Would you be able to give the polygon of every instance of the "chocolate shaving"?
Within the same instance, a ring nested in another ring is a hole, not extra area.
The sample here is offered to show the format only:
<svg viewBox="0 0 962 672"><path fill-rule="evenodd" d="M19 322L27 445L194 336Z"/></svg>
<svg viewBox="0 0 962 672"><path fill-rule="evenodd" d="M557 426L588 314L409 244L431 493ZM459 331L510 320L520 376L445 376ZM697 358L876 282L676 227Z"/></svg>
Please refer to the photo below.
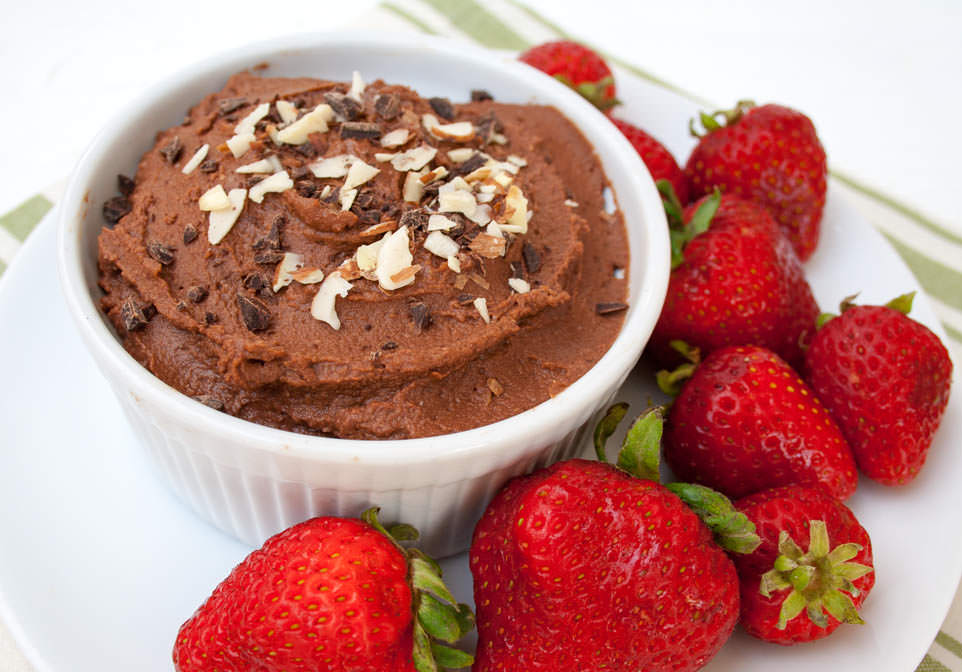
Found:
<svg viewBox="0 0 962 672"><path fill-rule="evenodd" d="M129 332L137 331L144 328L152 315L148 316L147 311L136 303L133 298L127 298L123 303L121 307L121 318L125 328Z"/></svg>
<svg viewBox="0 0 962 672"><path fill-rule="evenodd" d="M285 222L283 215L279 215L273 220L269 232L263 237L255 241L252 246L255 251L260 250L278 250L281 248L280 229Z"/></svg>
<svg viewBox="0 0 962 672"><path fill-rule="evenodd" d="M476 137L480 137L486 145L491 143L493 136L503 130L503 125L494 113L490 111L479 118L476 124Z"/></svg>
<svg viewBox="0 0 962 672"><path fill-rule="evenodd" d="M295 182L295 189L300 196L307 198L311 198L315 196L317 192L317 185L310 180L302 179Z"/></svg>
<svg viewBox="0 0 962 672"><path fill-rule="evenodd" d="M629 306L627 304L620 302L602 302L596 304L595 309L597 314L604 315L615 313L626 310Z"/></svg>
<svg viewBox="0 0 962 672"><path fill-rule="evenodd" d="M247 99L243 97L235 97L233 98L228 98L218 101L219 114L225 115L235 111L247 104Z"/></svg>
<svg viewBox="0 0 962 672"><path fill-rule="evenodd" d="M317 148L309 141L298 145L295 147L295 151L307 158L314 158L317 154Z"/></svg>
<svg viewBox="0 0 962 672"><path fill-rule="evenodd" d="M174 260L173 248L157 241L152 241L147 244L146 249L149 256L158 262L163 265L170 265Z"/></svg>
<svg viewBox="0 0 962 672"><path fill-rule="evenodd" d="M270 250L268 251L260 252L255 255L254 259L254 263L268 265L279 263L284 258L284 253L276 250Z"/></svg>
<svg viewBox="0 0 962 672"><path fill-rule="evenodd" d="M381 346L381 350L386 351L390 351L398 349L398 344L393 341L388 341Z"/></svg>
<svg viewBox="0 0 962 672"><path fill-rule="evenodd" d="M218 317L211 312L205 312L205 322L208 326L214 324L218 322Z"/></svg>
<svg viewBox="0 0 962 672"><path fill-rule="evenodd" d="M481 89L473 89L470 94L472 102L477 102L494 100L493 96L488 91Z"/></svg>
<svg viewBox="0 0 962 672"><path fill-rule="evenodd" d="M217 411L224 411L225 405L222 400L212 396L204 394L194 396L193 398L203 404Z"/></svg>
<svg viewBox="0 0 962 672"><path fill-rule="evenodd" d="M531 243L525 242L522 248L522 254L525 266L529 274L535 273L541 268L542 262L540 255Z"/></svg>
<svg viewBox="0 0 962 672"><path fill-rule="evenodd" d="M246 276L243 281L243 286L248 289L255 291L258 291L268 286L267 281L260 275L256 273L253 273Z"/></svg>
<svg viewBox="0 0 962 672"><path fill-rule="evenodd" d="M472 156L465 161L457 165L453 172L457 175L466 175L482 167L487 163L487 159L479 152L475 152Z"/></svg>
<svg viewBox="0 0 962 672"><path fill-rule="evenodd" d="M352 208L352 209L357 215L359 222L368 226L377 224L380 220L381 215L380 211L372 209L359 211L359 212Z"/></svg>
<svg viewBox="0 0 962 672"><path fill-rule="evenodd" d="M160 151L160 152L167 162L173 164L178 160L183 150L183 144L178 136L174 136Z"/></svg>
<svg viewBox="0 0 962 672"><path fill-rule="evenodd" d="M383 120L391 120L397 117L401 113L400 97L396 94L380 94L375 101L375 111Z"/></svg>
<svg viewBox="0 0 962 672"><path fill-rule="evenodd" d="M449 99L441 97L431 97L428 101L435 113L446 120L450 121L454 119L455 113L453 106Z"/></svg>
<svg viewBox="0 0 962 672"><path fill-rule="evenodd" d="M189 224L185 226L183 233L183 241L185 245L189 244L195 240L196 240L199 234L196 228L192 225Z"/></svg>
<svg viewBox="0 0 962 672"><path fill-rule="evenodd" d="M346 139L350 138L365 139L376 139L380 137L382 132L379 124L367 122L346 122L341 125L341 137Z"/></svg>
<svg viewBox="0 0 962 672"><path fill-rule="evenodd" d="M135 187L135 183L133 179L122 174L118 174L117 179L118 189L124 197L128 197L131 195Z"/></svg>
<svg viewBox="0 0 962 672"><path fill-rule="evenodd" d="M208 174L213 173L217 171L219 167L219 162L215 160L205 160L199 165L198 170L203 173Z"/></svg>
<svg viewBox="0 0 962 672"><path fill-rule="evenodd" d="M237 301L240 312L245 325L252 332L264 331L270 326L271 316L270 312L266 305L259 300L246 297L238 294Z"/></svg>
<svg viewBox="0 0 962 672"><path fill-rule="evenodd" d="M116 224L122 217L130 212L132 207L128 199L123 196L117 196L107 200L103 205L102 213L105 220L111 224Z"/></svg>
<svg viewBox="0 0 962 672"><path fill-rule="evenodd" d="M510 262L511 278L520 279L524 277L524 271L523 266L521 262Z"/></svg>
<svg viewBox="0 0 962 672"><path fill-rule="evenodd" d="M409 312L413 322L419 333L426 329L432 323L433 319L430 312L430 308L422 302L417 302L409 306Z"/></svg>
<svg viewBox="0 0 962 672"><path fill-rule="evenodd" d="M430 214L422 209L413 209L403 213L399 221L399 226L407 226L412 230L426 230Z"/></svg>
<svg viewBox="0 0 962 672"><path fill-rule="evenodd" d="M198 285L190 287L187 291L187 298L192 302L196 304L203 302L208 295L208 288Z"/></svg>
<svg viewBox="0 0 962 672"><path fill-rule="evenodd" d="M275 124L279 124L283 122L278 111L276 105L272 105L269 109L267 119ZM262 120L257 124L259 125L264 121Z"/></svg>
<svg viewBox="0 0 962 672"><path fill-rule="evenodd" d="M290 171L290 176L294 181L299 180L311 177L311 170L306 166L302 165L298 166Z"/></svg>
<svg viewBox="0 0 962 672"><path fill-rule="evenodd" d="M352 208L356 206L358 210L363 210L378 207L373 204L376 198L375 193L371 190L366 190L359 193L355 199Z"/></svg>
<svg viewBox="0 0 962 672"><path fill-rule="evenodd" d="M469 294L463 293L458 296L456 300L459 305L469 305L473 304L475 297Z"/></svg>
<svg viewBox="0 0 962 672"><path fill-rule="evenodd" d="M344 94L333 92L328 92L324 94L324 100L333 110L338 116L349 121L356 119L360 114L362 110L362 106L359 101Z"/></svg>

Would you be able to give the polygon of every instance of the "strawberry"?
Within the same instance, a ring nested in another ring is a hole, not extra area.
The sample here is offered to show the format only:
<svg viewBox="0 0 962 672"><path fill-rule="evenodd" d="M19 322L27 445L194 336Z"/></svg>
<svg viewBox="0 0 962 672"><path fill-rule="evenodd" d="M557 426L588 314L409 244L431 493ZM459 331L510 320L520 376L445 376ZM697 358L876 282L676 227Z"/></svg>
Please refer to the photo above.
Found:
<svg viewBox="0 0 962 672"><path fill-rule="evenodd" d="M438 566L415 550L405 550L396 540L417 537L409 526L394 526L389 534L377 520L377 508L363 513L363 520L328 517L313 518L277 534L243 560L179 630L173 652L175 668L180 672L281 672L410 672L469 666L472 661L469 655L434 642L433 637L453 643L471 628L472 616L466 605L458 605L442 583Z"/></svg>
<svg viewBox="0 0 962 672"><path fill-rule="evenodd" d="M531 48L519 56L520 60L556 78L579 93L603 112L620 103L615 97L615 86L612 72L604 59L593 50L583 45L571 41L562 40L544 43Z"/></svg>
<svg viewBox="0 0 962 672"><path fill-rule="evenodd" d="M654 181L664 179L670 182L679 200L683 203L688 203L688 187L685 175L670 152L660 142L643 130L623 120L612 117L611 120L630 142L648 169Z"/></svg>
<svg viewBox="0 0 962 672"><path fill-rule="evenodd" d="M730 548L746 551L755 548L758 539L725 498L698 486L663 486L656 481L661 420L659 410L644 415L629 432L617 466L581 459L569 460L512 481L496 495L475 529L470 555L478 617L479 643L474 671L575 672L600 669L661 671L698 669L714 655L733 631L738 611L737 581L733 564L713 541L709 529L680 497L687 496L724 536L718 537ZM627 407L614 406L595 434L602 458L604 443Z"/></svg>
<svg viewBox="0 0 962 672"><path fill-rule="evenodd" d="M852 448L858 467L869 477L886 485L902 485L914 479L921 469L948 402L953 367L946 348L932 331L907 316L914 297L914 293L899 297L885 306L855 306L848 298L842 303L840 316L824 321L814 337L805 359L807 380L834 417Z"/></svg>
<svg viewBox="0 0 962 672"><path fill-rule="evenodd" d="M705 132L689 157L685 169L694 198L710 193L717 188L753 201L767 209L788 236L801 260L807 260L816 249L827 190L827 163L825 153L810 119L801 113L786 107L771 104L755 107L749 102L741 100L734 110L700 115Z"/></svg>
<svg viewBox="0 0 962 672"><path fill-rule="evenodd" d="M649 342L648 352L667 367L678 360L670 345L672 340L682 340L706 354L723 346L747 344L765 346L792 363L803 361L802 345L815 329L815 321L819 312L801 265L790 244L766 212L753 204L729 195L709 196L681 211L677 200L672 203L670 193L666 205L672 220L673 268L663 309Z"/></svg>
<svg viewBox="0 0 962 672"><path fill-rule="evenodd" d="M857 612L874 584L872 549L869 536L849 508L818 488L799 486L785 486L760 492L735 502L735 506L753 522L762 542L753 552L733 557L738 572L741 589L741 623L749 634L764 640L785 645L815 640L830 635L842 622L863 624Z"/></svg>
<svg viewBox="0 0 962 672"><path fill-rule="evenodd" d="M757 346L737 346L715 351L694 368L671 407L665 430L665 459L679 479L700 483L735 498L776 486L790 484L821 485L839 499L846 499L856 490L857 472L851 451L837 426L816 397L793 369L773 352ZM669 377L659 373L659 382L665 387Z"/></svg>

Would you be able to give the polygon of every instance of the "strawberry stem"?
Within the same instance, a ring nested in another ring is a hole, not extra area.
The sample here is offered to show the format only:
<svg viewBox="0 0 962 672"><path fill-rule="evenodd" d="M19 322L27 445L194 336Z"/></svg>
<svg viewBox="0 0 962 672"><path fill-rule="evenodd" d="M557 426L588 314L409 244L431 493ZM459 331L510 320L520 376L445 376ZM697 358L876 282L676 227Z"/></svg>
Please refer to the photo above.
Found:
<svg viewBox="0 0 962 672"><path fill-rule="evenodd" d="M689 119L689 132L693 137L700 138L723 127L730 126L738 122L744 114L751 108L755 107L755 103L750 100L745 99L737 101L735 108L726 110L717 110L709 114L703 111L699 113L699 119L703 128L703 132L697 131L695 127L695 119Z"/></svg>
<svg viewBox="0 0 962 672"><path fill-rule="evenodd" d="M676 482L666 486L697 514L711 531L717 544L728 551L743 554L752 553L761 543L754 524L744 514L737 510L726 496L702 485Z"/></svg>

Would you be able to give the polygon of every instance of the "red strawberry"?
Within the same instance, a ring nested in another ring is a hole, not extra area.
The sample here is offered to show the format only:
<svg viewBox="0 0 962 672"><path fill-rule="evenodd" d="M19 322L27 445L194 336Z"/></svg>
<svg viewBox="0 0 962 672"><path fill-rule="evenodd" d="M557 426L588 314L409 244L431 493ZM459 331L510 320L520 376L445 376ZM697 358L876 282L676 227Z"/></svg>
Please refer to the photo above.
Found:
<svg viewBox="0 0 962 672"><path fill-rule="evenodd" d="M476 528L470 554L478 617L479 643L474 671L579 672L586 670L644 670L648 672L696 670L706 663L729 637L738 612L737 581L733 567L700 519L667 487L603 463L577 459L567 461L510 482L493 500ZM618 465L652 476L650 458L632 454L633 443L645 435L654 439L654 458L657 462L660 414L646 414L631 431ZM727 524L744 521L719 494L710 493L717 500L706 508L724 516ZM738 525L750 538L749 550L757 545L755 534ZM601 432L601 444L613 428Z"/></svg>
<svg viewBox="0 0 962 672"><path fill-rule="evenodd" d="M615 86L611 70L604 60L593 50L583 45L569 41L562 40L545 43L531 48L519 56L520 60L554 77L575 90L602 111L608 110L619 103L615 96Z"/></svg>
<svg viewBox="0 0 962 672"><path fill-rule="evenodd" d="M275 535L238 565L179 631L173 651L174 667L180 672L281 672L414 672L436 662L446 667L470 666L471 656L431 641L432 636L453 643L472 626L468 607L456 604L441 581L438 567L415 550L405 551L377 520L377 509L371 509L360 520L329 517L313 518ZM413 538L411 527L397 525L391 532L399 538Z"/></svg>
<svg viewBox="0 0 962 672"><path fill-rule="evenodd" d="M792 363L802 361L801 344L814 332L818 309L800 263L791 246L765 211L751 203L729 195L722 195L716 212L711 212L719 197L712 195L685 209L683 216L688 228L684 232L673 231L673 265L666 300L648 346L648 352L665 365L671 365L678 360L670 345L672 340L682 340L706 354L723 346L747 344L765 346Z"/></svg>
<svg viewBox="0 0 962 672"><path fill-rule="evenodd" d="M932 331L907 316L915 293L898 298L886 306L853 306L849 299L843 302L841 315L825 322L818 330L806 355L807 379L835 419L851 446L858 466L870 478L887 485L902 485L914 479L923 465L936 430L948 403L953 367L946 348Z"/></svg>
<svg viewBox="0 0 962 672"><path fill-rule="evenodd" d="M627 138L640 156L655 181L662 179L669 181L681 203L688 203L688 187L686 177L673 156L660 142L643 130L623 120L611 117L611 120Z"/></svg>
<svg viewBox="0 0 962 672"><path fill-rule="evenodd" d="M804 261L812 255L818 242L821 219L826 197L827 171L826 155L810 119L801 113L786 107L770 104L757 107L742 100L733 111L700 115L706 132L690 155L685 168L694 199L718 188L753 201L766 208L787 234L800 258ZM720 116L726 125L718 122Z"/></svg>
<svg viewBox="0 0 962 672"><path fill-rule="evenodd" d="M840 500L848 497L856 490L857 474L854 459L841 433L828 413L794 370L773 352L757 346L738 346L715 351L697 366L671 407L665 431L665 459L680 479L703 484L734 498L740 497L772 487L789 484L821 485Z"/></svg>
<svg viewBox="0 0 962 672"><path fill-rule="evenodd" d="M857 611L874 585L872 548L869 536L849 509L819 488L785 486L760 492L735 502L736 508L755 524L762 543L753 553L732 557L737 567L741 588L741 623L748 633L764 640L786 645L818 639L830 635L842 622L863 623Z"/></svg>

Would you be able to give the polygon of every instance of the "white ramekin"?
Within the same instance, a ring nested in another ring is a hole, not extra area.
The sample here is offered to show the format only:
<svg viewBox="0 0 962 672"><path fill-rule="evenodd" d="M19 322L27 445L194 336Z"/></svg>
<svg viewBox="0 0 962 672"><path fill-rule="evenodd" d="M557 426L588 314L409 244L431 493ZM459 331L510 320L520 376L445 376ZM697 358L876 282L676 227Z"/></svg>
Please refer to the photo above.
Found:
<svg viewBox="0 0 962 672"><path fill-rule="evenodd" d="M243 47L204 62L157 85L108 124L85 153L72 175L59 211L59 270L67 304L93 357L109 382L163 480L205 520L254 546L281 529L315 515L355 515L372 504L381 506L383 519L408 522L421 530L425 548L441 557L467 549L474 526L493 494L511 477L580 452L592 420L613 397L641 353L661 309L669 272L669 244L661 201L645 167L621 133L587 102L559 83L508 56L437 38L342 33L299 35ZM307 76L346 81L356 69L366 78L408 84L424 95L441 95L464 101L472 88L486 89L502 102L553 104L577 126L595 148L624 215L630 242L630 305L623 328L612 347L592 369L557 396L515 417L473 430L438 437L390 441L359 441L305 436L254 424L213 410L166 385L129 356L98 307L97 236L103 224L100 204L115 194L117 173L132 174L141 155L151 147L156 132L179 123L187 109L208 93L219 90L230 73L267 63L266 76Z"/></svg>

